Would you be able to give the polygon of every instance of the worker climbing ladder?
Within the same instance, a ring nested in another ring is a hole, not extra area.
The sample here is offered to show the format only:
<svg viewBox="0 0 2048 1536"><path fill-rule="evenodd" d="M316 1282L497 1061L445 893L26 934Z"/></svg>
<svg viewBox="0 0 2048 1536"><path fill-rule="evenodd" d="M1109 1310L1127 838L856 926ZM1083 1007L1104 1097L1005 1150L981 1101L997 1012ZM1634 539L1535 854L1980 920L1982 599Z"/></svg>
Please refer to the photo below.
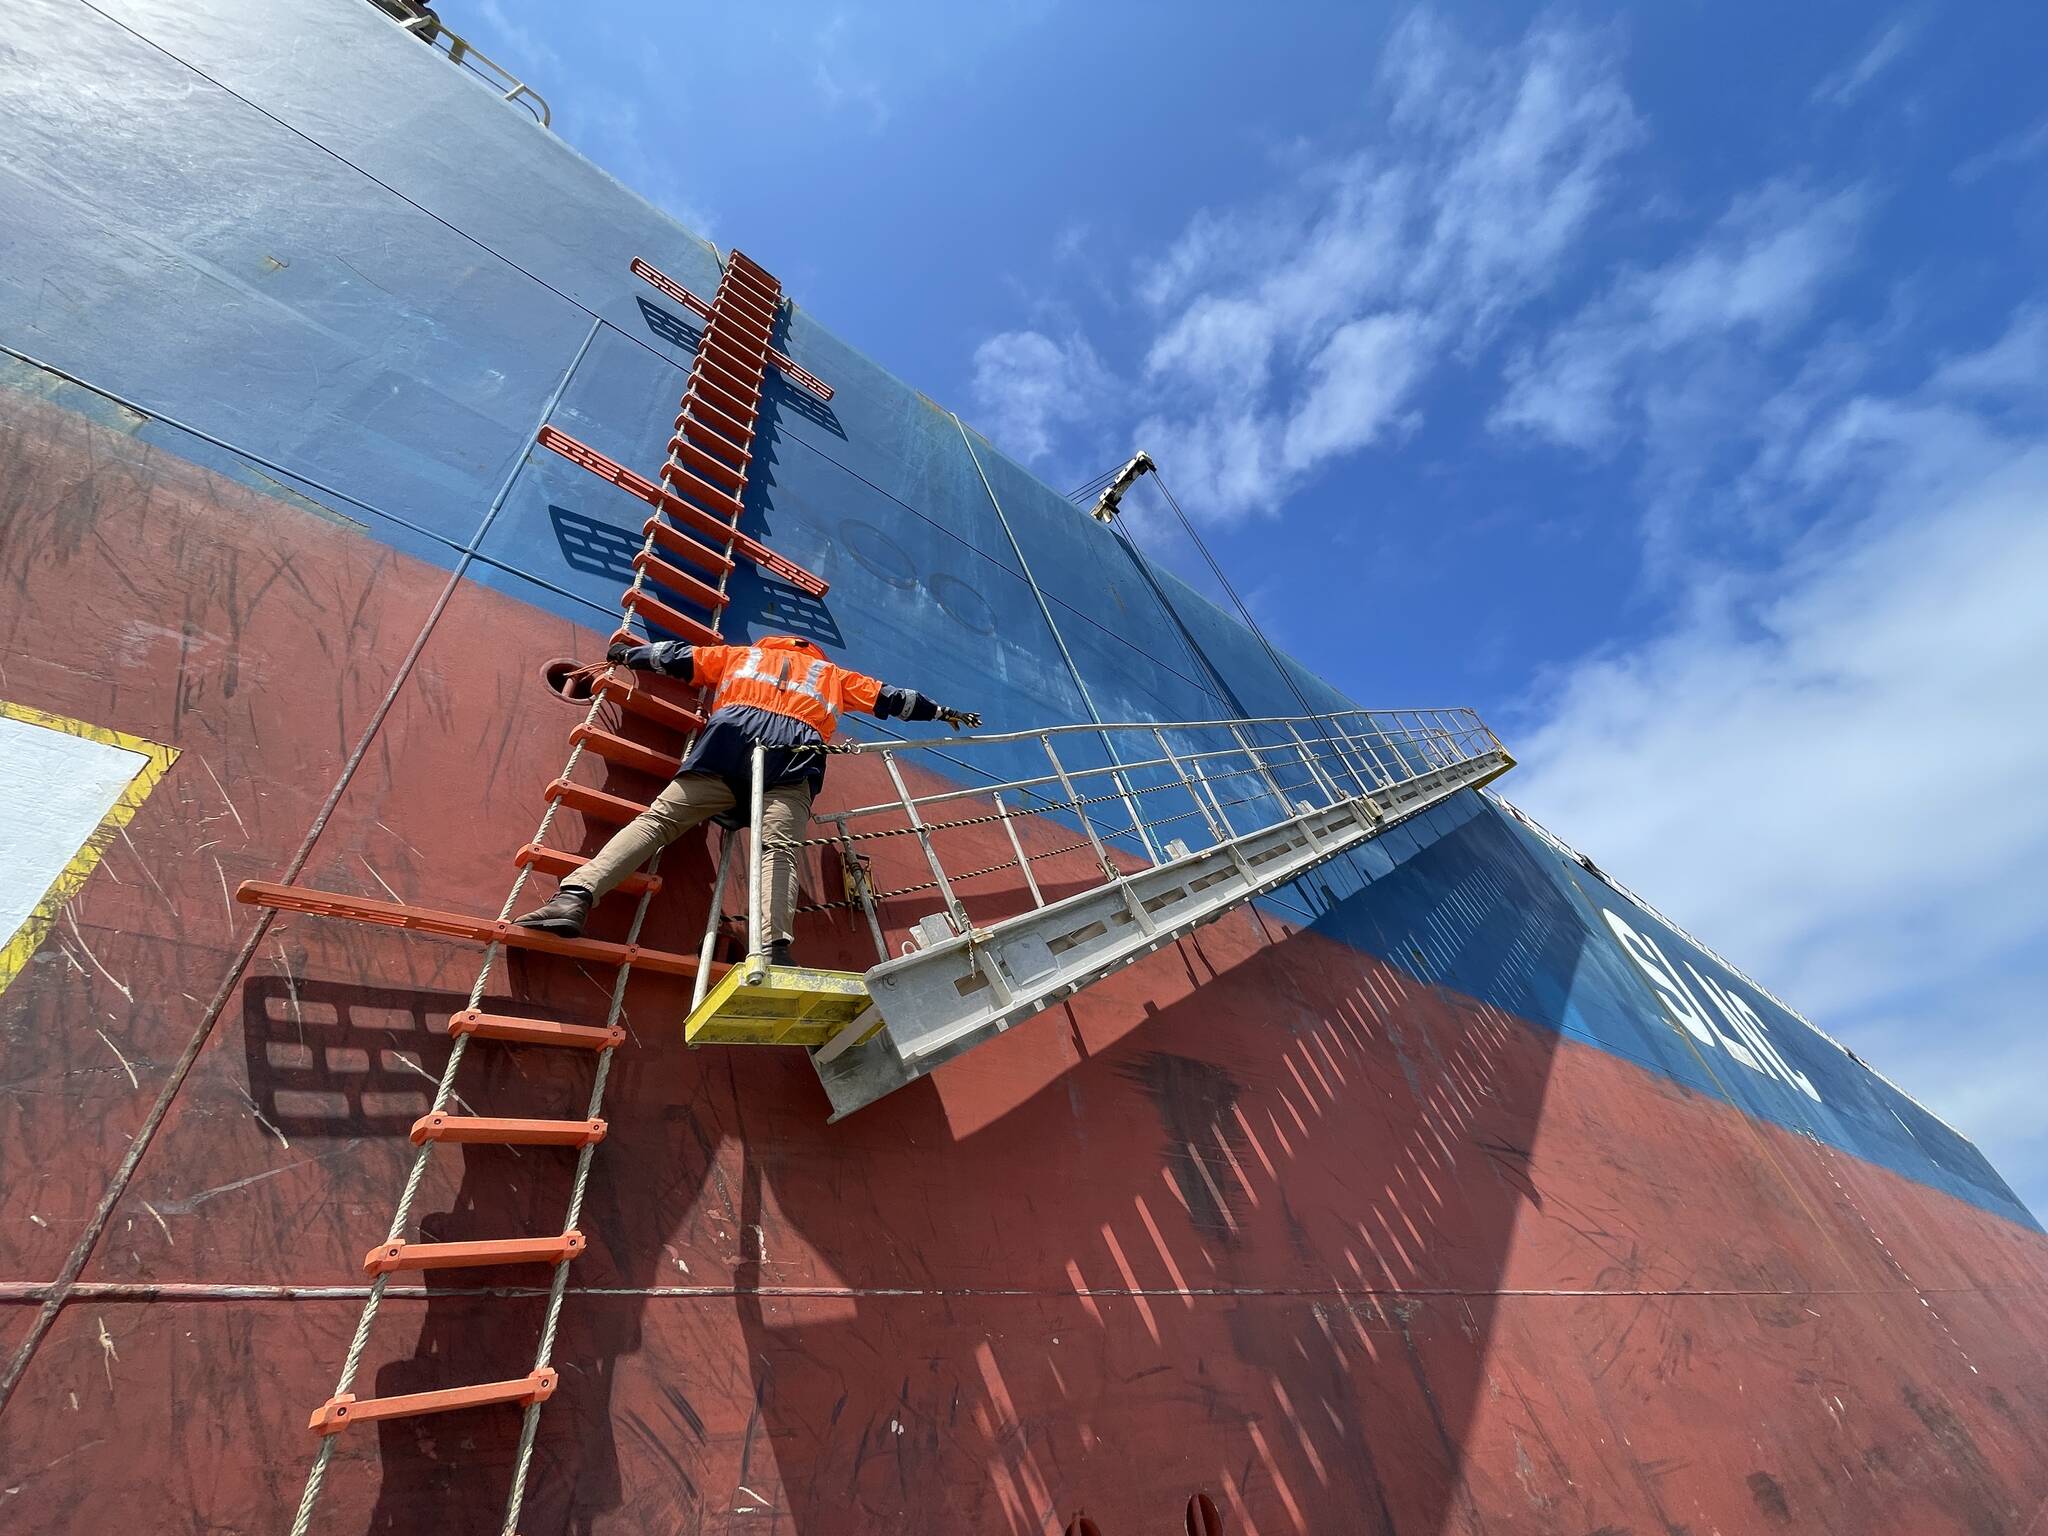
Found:
<svg viewBox="0 0 2048 1536"><path fill-rule="evenodd" d="M371 1287L332 1394L309 1418L320 1442L291 1528L294 1536L309 1530L340 1435L359 1423L495 1404L520 1404L523 1416L502 1529L517 1530L541 1409L558 1382L552 1360L570 1265L585 1249L579 1221L596 1146L604 1139L603 1101L613 1054L627 1037L619 1018L633 969L672 975L711 974L712 960L641 946L649 902L662 883L652 864L620 888L638 896L624 943L549 935L508 921L531 875L569 875L586 860L546 843L555 819L565 806L597 820L628 820L646 807L571 779L585 753L644 772L672 774L702 723L701 700L618 671L597 683L586 719L571 731L567 765L543 790L544 808L534 838L514 854L515 874L495 920L252 880L236 892L242 902L482 943L485 951L465 1007L449 1020L452 1046L429 1109L410 1130L416 1152L387 1234L364 1256ZM731 572L742 558L816 596L826 584L743 534L738 528L754 455L762 392L769 367L824 400L833 391L770 344L784 304L777 280L736 250L726 260L715 298L707 304L640 259L631 270L705 320L658 483L644 480L551 427L542 427L538 442L652 505L631 584L622 597L622 636L638 641L632 622L690 642L718 643ZM535 1357L523 1376L390 1397L359 1397L352 1389L389 1284L400 1273L509 1264L547 1264L554 1268ZM558 1232L486 1241L436 1242L409 1239L412 1210L435 1146L485 1144L574 1148L577 1156L567 1211ZM586 1114L576 1119L505 1118L451 1112L459 1069L476 1043L586 1051L596 1058ZM615 968L603 1024L508 1017L481 1008L494 967L509 947ZM600 724L609 705L675 738L675 752L647 746Z"/></svg>

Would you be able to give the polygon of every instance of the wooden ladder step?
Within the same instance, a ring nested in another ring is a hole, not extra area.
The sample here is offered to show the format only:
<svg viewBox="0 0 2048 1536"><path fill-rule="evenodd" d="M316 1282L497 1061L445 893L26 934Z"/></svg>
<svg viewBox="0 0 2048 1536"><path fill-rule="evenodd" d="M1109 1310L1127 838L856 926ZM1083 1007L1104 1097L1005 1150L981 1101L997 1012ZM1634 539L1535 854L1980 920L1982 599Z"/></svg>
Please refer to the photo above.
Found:
<svg viewBox="0 0 2048 1536"><path fill-rule="evenodd" d="M673 778L681 769L680 757L641 744L589 724L579 724L570 731L569 740L608 762L656 777Z"/></svg>
<svg viewBox="0 0 2048 1536"><path fill-rule="evenodd" d="M684 389L677 426L679 430L684 419L694 419L723 433L738 446L750 452L755 433L750 421L743 415L736 416L728 408L694 390L694 381Z"/></svg>
<svg viewBox="0 0 2048 1536"><path fill-rule="evenodd" d="M657 691L649 678L620 669L614 670L597 684L597 692L637 717L667 728L680 735L689 735L702 729L705 720L701 713Z"/></svg>
<svg viewBox="0 0 2048 1536"><path fill-rule="evenodd" d="M543 797L589 817L621 825L632 821L649 807L645 804L573 781L557 778L544 787Z"/></svg>
<svg viewBox="0 0 2048 1536"><path fill-rule="evenodd" d="M734 463L728 458L708 450L695 441L691 434L679 432L669 440L668 449L670 453L699 472L724 485L736 495L742 493L746 480L746 465Z"/></svg>
<svg viewBox="0 0 2048 1536"><path fill-rule="evenodd" d="M351 1393L332 1397L311 1415L309 1427L324 1437L335 1434L358 1422L427 1415L501 1403L530 1404L547 1400L557 1388L558 1374L547 1368L518 1379L388 1397L359 1399Z"/></svg>
<svg viewBox="0 0 2048 1536"><path fill-rule="evenodd" d="M633 568L644 573L647 579L696 604L715 613L728 605L728 596L710 585L658 556L644 550L632 560Z"/></svg>
<svg viewBox="0 0 2048 1536"><path fill-rule="evenodd" d="M629 965L659 974L693 977L699 972L696 957L610 941L563 937L513 923L310 888L250 880L238 885L235 896L240 903L393 928L443 938L489 943L611 966ZM715 961L712 974L721 976L730 966Z"/></svg>
<svg viewBox="0 0 2048 1536"><path fill-rule="evenodd" d="M598 1026L493 1014L470 1008L456 1013L449 1020L448 1031L451 1036L469 1035L502 1042L598 1050L612 1049L624 1043L628 1033L622 1025Z"/></svg>
<svg viewBox="0 0 2048 1536"><path fill-rule="evenodd" d="M739 498L689 469L671 460L663 465L661 479L667 489L678 495L687 495L704 503L709 510L723 514L727 522L743 513L743 506Z"/></svg>
<svg viewBox="0 0 2048 1536"><path fill-rule="evenodd" d="M722 457L736 469L744 471L750 466L752 458L751 448L735 442L696 416L685 412L677 417L674 428L676 434L687 437L701 448Z"/></svg>
<svg viewBox="0 0 2048 1536"><path fill-rule="evenodd" d="M641 588L628 592L623 605L652 625L657 626L678 638L694 644L714 645L724 643L717 630L693 618Z"/></svg>
<svg viewBox="0 0 2048 1536"><path fill-rule="evenodd" d="M388 1242L369 1249L364 1258L364 1271L372 1277L404 1271L420 1271L527 1263L559 1264L577 1258L584 1250L585 1238L575 1230L548 1237L480 1241L431 1242Z"/></svg>
<svg viewBox="0 0 2048 1536"><path fill-rule="evenodd" d="M529 843L521 846L512 859L516 866L530 868L553 876L559 880L575 872L589 862L588 857ZM614 890L629 894L658 893L662 885L661 876L636 873L626 877Z"/></svg>
<svg viewBox="0 0 2048 1536"><path fill-rule="evenodd" d="M437 1142L457 1144L587 1146L603 1140L608 1126L603 1119L568 1120L471 1116L434 1112L420 1117L410 1129L410 1138L415 1145Z"/></svg>
<svg viewBox="0 0 2048 1536"><path fill-rule="evenodd" d="M702 369L696 369L692 374L682 399L693 408L706 400L721 417L731 420L734 426L746 434L747 440L751 443L758 414L759 396L756 392L751 399L725 385Z"/></svg>
<svg viewBox="0 0 2048 1536"><path fill-rule="evenodd" d="M658 548L687 560L716 575L729 574L734 568L736 562L719 549L693 538L657 515L648 519L642 525L643 537L651 537Z"/></svg>

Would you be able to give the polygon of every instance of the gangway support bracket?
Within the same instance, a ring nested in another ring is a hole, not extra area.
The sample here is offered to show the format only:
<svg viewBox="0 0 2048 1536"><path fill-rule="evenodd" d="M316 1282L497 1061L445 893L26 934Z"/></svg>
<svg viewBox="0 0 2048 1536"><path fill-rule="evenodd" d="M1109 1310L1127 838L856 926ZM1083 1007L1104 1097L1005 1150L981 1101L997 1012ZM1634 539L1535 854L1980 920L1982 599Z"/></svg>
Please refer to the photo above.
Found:
<svg viewBox="0 0 2048 1536"><path fill-rule="evenodd" d="M867 971L865 981L881 1021L861 1048L814 1053L813 1061L839 1119L1255 897L1288 884L1317 866L1461 791L1489 783L1514 764L1507 752L1495 748L1380 788L1372 796L1316 807L1181 858L1121 875L1114 880L965 935L946 936Z"/></svg>
<svg viewBox="0 0 2048 1536"><path fill-rule="evenodd" d="M685 1040L690 1044L827 1046L870 1011L870 995L861 973L775 965L766 966L761 982L748 984L745 965L734 965L685 1021Z"/></svg>

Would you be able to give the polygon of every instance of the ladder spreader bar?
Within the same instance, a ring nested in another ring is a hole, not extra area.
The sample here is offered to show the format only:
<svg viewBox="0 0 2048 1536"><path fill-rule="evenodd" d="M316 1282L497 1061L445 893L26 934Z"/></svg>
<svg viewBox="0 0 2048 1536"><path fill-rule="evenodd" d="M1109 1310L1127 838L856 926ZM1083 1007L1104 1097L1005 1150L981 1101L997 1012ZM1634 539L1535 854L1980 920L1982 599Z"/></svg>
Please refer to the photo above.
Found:
<svg viewBox="0 0 2048 1536"><path fill-rule="evenodd" d="M650 505L660 508L678 501L672 494L666 501L660 487L553 427L542 427L537 439L540 446L546 447ZM824 596L830 587L825 580L779 555L745 534L732 533L734 552L815 598ZM726 537L726 526L717 524L717 537Z"/></svg>
<svg viewBox="0 0 2048 1536"><path fill-rule="evenodd" d="M694 977L699 966L695 957L615 942L582 938L571 939L515 924L369 898L247 879L235 891L239 903L395 928L437 937L503 945L613 966L630 965L660 974ZM720 974L730 967L718 962L713 968Z"/></svg>
<svg viewBox="0 0 2048 1536"><path fill-rule="evenodd" d="M705 302L642 259L635 257L631 264L631 271L668 296L708 321L712 319L712 305ZM833 396L833 388L794 362L778 349L770 348L768 355L770 361L794 382L822 401L829 401Z"/></svg>

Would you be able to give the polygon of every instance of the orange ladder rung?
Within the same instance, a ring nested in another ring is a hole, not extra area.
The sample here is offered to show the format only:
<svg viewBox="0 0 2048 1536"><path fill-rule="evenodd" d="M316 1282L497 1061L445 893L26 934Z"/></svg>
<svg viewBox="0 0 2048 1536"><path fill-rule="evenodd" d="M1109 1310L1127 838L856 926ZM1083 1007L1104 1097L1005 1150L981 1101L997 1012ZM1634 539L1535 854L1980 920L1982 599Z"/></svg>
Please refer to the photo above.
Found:
<svg viewBox="0 0 2048 1536"><path fill-rule="evenodd" d="M728 304L720 300L711 305L711 313L705 317L713 321L717 330L733 330L746 339L758 342L772 355L772 325L762 319L756 311L743 308L737 303Z"/></svg>
<svg viewBox="0 0 2048 1536"><path fill-rule="evenodd" d="M675 457L726 486L736 495L743 490L747 476L745 464L733 464L729 459L707 450L686 433L678 431L669 441L668 450Z"/></svg>
<svg viewBox="0 0 2048 1536"><path fill-rule="evenodd" d="M236 887L237 902L394 928L444 938L489 943L614 966L630 965L659 974L694 977L699 969L696 957L610 941L566 937L495 920L309 888L248 879ZM711 970L721 976L730 966L716 961Z"/></svg>
<svg viewBox="0 0 2048 1536"><path fill-rule="evenodd" d="M680 413L676 419L673 429L678 436L685 436L705 450L724 457L740 471L745 472L750 466L752 458L751 449L736 442L697 416L689 413Z"/></svg>
<svg viewBox="0 0 2048 1536"><path fill-rule="evenodd" d="M603 1119L567 1120L470 1116L433 1112L419 1118L410 1129L410 1138L415 1145L437 1142L458 1144L587 1146L603 1140L608 1126Z"/></svg>
<svg viewBox="0 0 2048 1536"><path fill-rule="evenodd" d="M582 745L592 753L608 762L656 777L672 778L681 770L680 758L588 724L579 724L570 731L570 742Z"/></svg>
<svg viewBox="0 0 2048 1536"><path fill-rule="evenodd" d="M646 678L615 668L608 676L600 681L596 691L631 714L684 735L700 730L705 722L702 714L656 691Z"/></svg>
<svg viewBox="0 0 2048 1536"><path fill-rule="evenodd" d="M630 264L633 272L707 321L714 318L715 303L709 304L637 256ZM824 401L830 401L834 392L831 387L796 364L783 353L771 348L769 355L771 361L794 381ZM746 317L765 327L772 333L773 318L750 313ZM726 306L726 312L736 318L742 313L736 304ZM780 292L778 284L777 299L779 306Z"/></svg>
<svg viewBox="0 0 2048 1536"><path fill-rule="evenodd" d="M597 1026L493 1014L471 1008L452 1014L447 1030L451 1036L469 1035L502 1042L601 1050L615 1048L627 1039L627 1032L623 1025Z"/></svg>
<svg viewBox="0 0 2048 1536"><path fill-rule="evenodd" d="M309 1427L324 1437L340 1432L354 1423L404 1417L421 1416L502 1403L530 1404L547 1400L556 1389L559 1374L548 1368L518 1379L388 1397L359 1399L351 1393L332 1397L311 1415Z"/></svg>
<svg viewBox="0 0 2048 1536"><path fill-rule="evenodd" d="M694 538L660 516L648 518L642 525L643 537L651 537L658 548L692 562L716 575L729 574L736 564L721 551Z"/></svg>
<svg viewBox="0 0 2048 1536"><path fill-rule="evenodd" d="M729 419L751 441L758 416L759 392L750 401L700 369L693 371L683 399L693 404L708 402L718 413L717 419Z"/></svg>
<svg viewBox="0 0 2048 1536"><path fill-rule="evenodd" d="M677 495L686 495L702 501L711 510L725 514L727 522L744 510L741 500L688 468L672 460L664 464L660 478L666 490ZM668 497L664 495L663 504L667 505Z"/></svg>
<svg viewBox="0 0 2048 1536"><path fill-rule="evenodd" d="M664 484L658 494L658 504L663 514L678 524L723 543L733 537L733 518L722 517L685 499L672 488Z"/></svg>
<svg viewBox="0 0 2048 1536"><path fill-rule="evenodd" d="M651 624L657 625L676 637L694 644L716 645L724 643L717 630L653 596L644 588L628 592L623 605Z"/></svg>
<svg viewBox="0 0 2048 1536"><path fill-rule="evenodd" d="M579 1231L573 1231L549 1237L495 1240L442 1242L388 1242L369 1249L364 1258L364 1270L371 1277L405 1271L421 1271L538 1262L557 1264L577 1258L584 1250L586 1240Z"/></svg>
<svg viewBox="0 0 2048 1536"><path fill-rule="evenodd" d="M543 791L543 797L588 816L622 825L633 820L648 809L648 805L574 781L558 778L550 781Z"/></svg>
<svg viewBox="0 0 2048 1536"><path fill-rule="evenodd" d="M728 596L653 553L643 551L634 557L632 564L650 580L705 609L715 612L727 606Z"/></svg>
<svg viewBox="0 0 2048 1536"><path fill-rule="evenodd" d="M529 843L515 852L513 860L516 866L534 869L560 879L573 873L589 862L588 857ZM614 890L631 894L658 892L662 884L661 877L637 872L626 877Z"/></svg>
<svg viewBox="0 0 2048 1536"><path fill-rule="evenodd" d="M677 426L685 419L691 419L727 435L729 441L750 453L755 432L749 421L741 416L735 416L729 409L694 389L694 381L684 389Z"/></svg>

